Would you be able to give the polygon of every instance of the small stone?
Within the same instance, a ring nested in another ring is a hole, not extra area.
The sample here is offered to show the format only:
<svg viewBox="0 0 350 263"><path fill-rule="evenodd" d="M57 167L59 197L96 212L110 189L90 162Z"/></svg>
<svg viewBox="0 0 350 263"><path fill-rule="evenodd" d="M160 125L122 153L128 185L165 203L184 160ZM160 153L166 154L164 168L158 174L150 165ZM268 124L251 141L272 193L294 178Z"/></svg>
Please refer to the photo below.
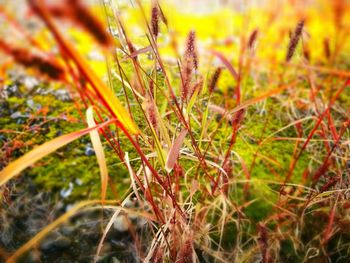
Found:
<svg viewBox="0 0 350 263"><path fill-rule="evenodd" d="M13 113L12 113L10 117L13 119L16 119L22 117L22 113L18 111L17 111Z"/></svg>
<svg viewBox="0 0 350 263"><path fill-rule="evenodd" d="M121 215L123 216L118 216L115 220L113 225L116 230L120 232L124 232L128 230L129 226L129 224L125 216Z"/></svg>
<svg viewBox="0 0 350 263"><path fill-rule="evenodd" d="M19 91L18 85L14 84L16 85L10 85L5 87L7 94L7 96L19 96L21 95Z"/></svg>
<svg viewBox="0 0 350 263"><path fill-rule="evenodd" d="M55 95L56 99L60 100L64 102L68 102L72 101L72 99L68 91L63 89L58 89L60 90L55 90L54 93L54 97Z"/></svg>
<svg viewBox="0 0 350 263"><path fill-rule="evenodd" d="M65 198L71 195L72 191L73 191L74 185L71 181L69 184L69 187L61 190L60 193L61 197Z"/></svg>
<svg viewBox="0 0 350 263"><path fill-rule="evenodd" d="M66 235L70 235L74 232L75 228L74 226L63 226L60 231L62 234Z"/></svg>
<svg viewBox="0 0 350 263"><path fill-rule="evenodd" d="M43 250L50 250L54 248L54 242L57 236L57 234L50 234L52 235L47 237L41 242L40 247L40 249Z"/></svg>
<svg viewBox="0 0 350 263"><path fill-rule="evenodd" d="M34 102L33 99L28 99L26 102L28 107L33 110L38 110L42 108L41 104L37 103Z"/></svg>
<svg viewBox="0 0 350 263"><path fill-rule="evenodd" d="M29 253L27 260L27 262L31 262L29 263L34 262L32 263L36 262L40 262L40 258L41 254L38 250L31 250Z"/></svg>
<svg viewBox="0 0 350 263"><path fill-rule="evenodd" d="M110 243L104 243L102 249L101 248L101 253L99 254L103 255L108 253L112 251L112 247Z"/></svg>
<svg viewBox="0 0 350 263"><path fill-rule="evenodd" d="M126 249L128 245L126 243L119 240L113 240L113 239L110 241L116 250L124 250Z"/></svg>
<svg viewBox="0 0 350 263"><path fill-rule="evenodd" d="M61 236L59 237L55 240L54 245L56 248L63 249L68 248L71 244L71 240L68 238L64 236Z"/></svg>
<svg viewBox="0 0 350 263"><path fill-rule="evenodd" d="M56 133L56 137L60 136L64 133L60 130L58 130Z"/></svg>
<svg viewBox="0 0 350 263"><path fill-rule="evenodd" d="M68 238L67 237L56 234L53 235L48 237L41 243L40 248L42 250L65 249L68 248L71 244L71 240Z"/></svg>
<svg viewBox="0 0 350 263"><path fill-rule="evenodd" d="M145 218L141 217L139 217L137 221L137 228L141 229L142 228L147 224L147 220Z"/></svg>
<svg viewBox="0 0 350 263"><path fill-rule="evenodd" d="M74 206L74 204L68 204L65 209L66 213L67 212L73 208Z"/></svg>
<svg viewBox="0 0 350 263"><path fill-rule="evenodd" d="M40 84L39 83L37 79L33 77L25 77L23 81L23 84L26 89L31 90L36 86Z"/></svg>
<svg viewBox="0 0 350 263"><path fill-rule="evenodd" d="M95 155L95 153L94 149L88 146L85 148L85 155L87 156L91 156Z"/></svg>
<svg viewBox="0 0 350 263"><path fill-rule="evenodd" d="M135 205L134 204L130 199L126 199L124 202L124 205L123 206L127 208L131 208Z"/></svg>
<svg viewBox="0 0 350 263"><path fill-rule="evenodd" d="M114 257L112 259L112 263L120 263L120 260Z"/></svg>
<svg viewBox="0 0 350 263"><path fill-rule="evenodd" d="M5 135L1 134L0 137L0 142L6 142L8 139Z"/></svg>
<svg viewBox="0 0 350 263"><path fill-rule="evenodd" d="M25 120L21 118L18 118L16 122L16 124L20 125L25 123Z"/></svg>
<svg viewBox="0 0 350 263"><path fill-rule="evenodd" d="M138 219L138 215L132 213L128 215L128 218L133 221L136 221Z"/></svg>
<svg viewBox="0 0 350 263"><path fill-rule="evenodd" d="M81 179L77 178L76 180L75 178L75 183L80 186L84 183L83 182Z"/></svg>

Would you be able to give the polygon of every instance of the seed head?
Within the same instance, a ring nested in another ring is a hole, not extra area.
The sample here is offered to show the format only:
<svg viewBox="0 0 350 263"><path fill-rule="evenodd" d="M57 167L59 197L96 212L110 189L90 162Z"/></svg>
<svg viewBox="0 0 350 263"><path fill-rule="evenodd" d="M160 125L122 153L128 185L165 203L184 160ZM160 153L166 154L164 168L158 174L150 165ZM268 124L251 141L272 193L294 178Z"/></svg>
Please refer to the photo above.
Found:
<svg viewBox="0 0 350 263"><path fill-rule="evenodd" d="M293 56L296 48L300 39L303 30L304 24L304 20L303 20L299 22L295 29L294 33L291 37L288 48L288 51L286 57L286 61L289 62Z"/></svg>
<svg viewBox="0 0 350 263"><path fill-rule="evenodd" d="M159 31L159 11L158 7L156 3L154 3L152 7L151 18L151 27L152 33L155 39L158 37Z"/></svg>
<svg viewBox="0 0 350 263"><path fill-rule="evenodd" d="M256 28L251 34L248 41L248 47L249 49L253 49L254 47L254 45L258 36L259 31Z"/></svg>
<svg viewBox="0 0 350 263"><path fill-rule="evenodd" d="M209 93L211 94L214 90L216 86L222 71L222 70L220 67L216 69L210 81L208 89L209 89Z"/></svg>
<svg viewBox="0 0 350 263"><path fill-rule="evenodd" d="M195 31L191 30L187 38L186 48L185 59L188 60L192 60L193 65L196 70L198 67L198 57L196 48L195 44L196 34L195 36Z"/></svg>

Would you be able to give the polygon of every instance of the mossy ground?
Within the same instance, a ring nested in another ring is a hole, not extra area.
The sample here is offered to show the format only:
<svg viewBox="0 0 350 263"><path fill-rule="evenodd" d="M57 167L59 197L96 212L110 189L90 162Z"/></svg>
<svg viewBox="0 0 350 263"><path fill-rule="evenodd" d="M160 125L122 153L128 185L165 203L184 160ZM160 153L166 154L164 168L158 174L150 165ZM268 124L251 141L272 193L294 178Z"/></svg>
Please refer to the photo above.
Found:
<svg viewBox="0 0 350 263"><path fill-rule="evenodd" d="M346 208L338 207L335 218L338 227L327 245L321 242L329 220L335 194L331 193L321 202L308 207L305 196L301 195L303 188L312 184L312 176L321 165L327 153L323 140L335 140L330 136L323 138L321 131L314 135L290 174L292 163L315 124L315 120L344 81L343 77L315 70L316 82L311 84L309 64L329 70L334 63L320 56L319 48L313 53L309 62L305 60L301 44L296 50L292 63L301 63L301 68L284 63L285 50L288 45L287 31L293 26L279 20L271 27L263 13L255 10L257 15L251 17L251 29L260 24L262 32L256 54L247 55L246 60L252 59L251 64L240 69L242 99L243 103L257 97L267 91L286 85L286 89L246 108L233 146L228 155L232 169L227 194L213 195L208 194L213 186L207 181L205 170L199 169L198 175L194 172L199 167L198 159L181 156L179 162L186 174L180 181L181 199L189 198L189 182L199 180L202 188L191 197L192 206L210 210L206 215L213 249L229 251L234 249L245 251L241 259L258 257L261 243L268 243L282 261L299 262L306 258L318 263L327 258L342 260L342 254L347 248L339 243L349 244L349 222ZM1 137L0 146L2 150L1 167L27 152L34 147L61 135L85 128L85 111L80 115L76 105L81 106L77 94L73 94L77 104L70 99L59 98L57 91L68 88L57 84L41 82L28 90L23 81L24 75L9 76L4 90L8 94L1 98ZM23 172L19 178L30 178L23 185L15 181L6 188L12 198L0 200L9 208L11 201L20 200L16 195L20 187L32 187L49 196L46 201L51 204L64 203L61 213L72 204L80 200L100 198L101 188L98 164L88 135L52 153ZM216 87L210 96L204 92L204 96L196 100L188 116L195 142L199 144L201 152L209 146L205 159L220 167L232 135L232 123L206 107L211 103L223 109L233 109L238 105L234 92L237 82L225 68ZM228 34L223 28L232 13L226 9L202 19L212 21L207 28L200 17L170 12L169 21L177 30L179 43L183 41L191 23L198 32L198 42L209 43L200 47L204 66L200 67L194 78L202 74L206 85L219 62L207 57L206 51L212 49L219 50L229 57L231 63L238 68L240 51L238 38L226 39L226 37L244 35L240 26L245 23L242 15L233 15ZM170 135L175 139L181 126L179 119L169 108L175 103L168 97L164 74L150 54L140 54L137 59L143 70L144 83L147 88L150 78L155 78L156 91L155 104L160 114L164 118ZM129 192L130 184L129 173L107 142L102 137L110 179L110 186L107 198L120 200ZM133 100L130 105L133 117L146 140L140 140L140 145L145 152L157 153L152 144L153 135L143 112L145 106L138 103L129 89L123 90L120 81L112 76L112 88L125 105L124 93ZM179 103L182 106L180 72L176 62L166 59L179 54L172 54L167 34L161 34L158 39L161 54L165 59L166 68ZM341 128L350 108L350 91L346 88L333 106L331 116L337 129ZM127 29L136 48L147 47L148 41L144 35L130 34L135 26L140 32L137 9L122 14L128 21ZM123 73L118 72L114 63L112 68L138 90L134 68L124 53L120 52ZM136 169L141 166L140 157L125 137L121 134L120 145L124 152L128 152L132 165ZM335 165L345 178L349 174L345 165L347 149L345 144L337 149L339 155ZM312 190L316 192L326 184L328 179L339 175L331 168ZM321 27L314 21L321 22L318 17L310 20L307 25L311 36L318 36ZM336 61L340 70L349 71L346 53L344 49ZM104 78L106 71L103 60L91 65ZM186 140L182 151L192 154L193 141ZM310 37L308 46L319 45L320 37ZM159 159L151 157L151 163L163 173ZM152 190L156 193L162 192L156 183L151 183ZM317 98L311 98L310 89L317 87ZM212 134L211 141L202 138L204 128L206 134ZM227 203L236 209L225 215ZM217 169L210 169L210 175L214 177L220 174ZM81 49L84 54L93 48L88 44ZM168 204L157 199L160 208L167 208ZM10 249L20 246L24 241L17 240ZM318 254L313 257L307 254L316 249ZM280 189L285 180L288 184L287 189ZM264 240L264 231L268 232L269 240ZM344 191L346 187L340 186L338 190ZM79 38L79 34L74 33L73 38ZM290 16L287 7L285 17ZM271 21L275 21L276 17L270 16ZM168 150L169 146L164 144L164 149ZM327 119L325 125L331 126ZM84 39L79 42L89 42Z"/></svg>

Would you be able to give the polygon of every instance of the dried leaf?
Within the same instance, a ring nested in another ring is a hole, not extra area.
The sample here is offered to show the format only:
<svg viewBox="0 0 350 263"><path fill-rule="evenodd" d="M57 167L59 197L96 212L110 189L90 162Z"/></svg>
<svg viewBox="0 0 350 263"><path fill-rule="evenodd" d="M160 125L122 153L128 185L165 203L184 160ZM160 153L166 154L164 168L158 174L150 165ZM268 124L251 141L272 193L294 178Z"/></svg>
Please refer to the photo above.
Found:
<svg viewBox="0 0 350 263"><path fill-rule="evenodd" d="M173 168L179 155L180 149L182 145L186 135L188 131L187 129L183 129L175 141L168 154L165 167L168 172L170 172Z"/></svg>

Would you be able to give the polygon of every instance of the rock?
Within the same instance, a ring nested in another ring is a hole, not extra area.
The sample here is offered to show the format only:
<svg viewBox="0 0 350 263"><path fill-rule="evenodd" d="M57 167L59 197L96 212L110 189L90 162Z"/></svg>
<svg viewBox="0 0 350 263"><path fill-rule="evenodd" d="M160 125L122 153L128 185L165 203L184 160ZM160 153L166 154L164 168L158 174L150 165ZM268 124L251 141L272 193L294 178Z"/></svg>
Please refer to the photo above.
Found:
<svg viewBox="0 0 350 263"><path fill-rule="evenodd" d="M56 133L56 137L58 137L62 135L64 133L60 130L59 129Z"/></svg>
<svg viewBox="0 0 350 263"><path fill-rule="evenodd" d="M120 260L115 257L112 258L112 263L120 263Z"/></svg>
<svg viewBox="0 0 350 263"><path fill-rule="evenodd" d="M73 226L63 226L60 231L61 233L68 236L68 235L72 235L75 230L75 227Z"/></svg>
<svg viewBox="0 0 350 263"><path fill-rule="evenodd" d="M34 102L33 99L28 99L26 102L28 107L33 110L37 110L42 108L41 104L37 103Z"/></svg>
<svg viewBox="0 0 350 263"><path fill-rule="evenodd" d="M13 96L20 97L21 94L20 93L19 88L17 84L15 84L6 86L5 85L6 97Z"/></svg>
<svg viewBox="0 0 350 263"><path fill-rule="evenodd" d="M39 83L37 79L33 77L26 76L22 81L23 84L26 89L30 91L31 90L36 86L40 84Z"/></svg>
<svg viewBox="0 0 350 263"><path fill-rule="evenodd" d="M77 178L76 180L75 178L75 183L80 186L84 183L83 182L81 179Z"/></svg>
<svg viewBox="0 0 350 263"><path fill-rule="evenodd" d="M134 207L134 203L129 199L127 199L124 201L124 205L123 206L127 208L131 208Z"/></svg>
<svg viewBox="0 0 350 263"><path fill-rule="evenodd" d="M17 111L13 113L12 113L10 117L13 119L21 118L22 117L22 113L18 111Z"/></svg>
<svg viewBox="0 0 350 263"><path fill-rule="evenodd" d="M56 248L63 249L68 248L71 244L72 243L70 239L64 236L61 236L59 237L55 240L54 245Z"/></svg>
<svg viewBox="0 0 350 263"><path fill-rule="evenodd" d="M60 193L61 197L65 198L71 195L72 191L73 191L74 185L71 181L69 184L68 190L67 188L61 190Z"/></svg>
<svg viewBox="0 0 350 263"><path fill-rule="evenodd" d="M75 205L73 204L68 204L65 209L66 213L67 212L72 209Z"/></svg>
<svg viewBox="0 0 350 263"><path fill-rule="evenodd" d="M5 135L1 134L0 135L0 142L4 142L8 141L8 139Z"/></svg>
<svg viewBox="0 0 350 263"><path fill-rule="evenodd" d="M147 224L147 220L145 218L141 217L139 217L137 221L137 228L141 229L142 228Z"/></svg>
<svg viewBox="0 0 350 263"><path fill-rule="evenodd" d="M56 99L60 100L64 102L68 102L72 101L72 99L68 91L64 89L58 89L53 92L53 94L56 98Z"/></svg>
<svg viewBox="0 0 350 263"><path fill-rule="evenodd" d="M113 240L113 238L110 242L113 244L114 248L114 249L119 250L123 250L127 249L127 245L128 247L127 243L123 242L119 240Z"/></svg>
<svg viewBox="0 0 350 263"><path fill-rule="evenodd" d="M100 254L103 255L108 253L112 251L112 247L111 244L106 242L107 243L104 243L102 247L101 252Z"/></svg>
<svg viewBox="0 0 350 263"><path fill-rule="evenodd" d="M132 214L128 214L128 218L133 221L136 221L138 219L138 215L131 213Z"/></svg>
<svg viewBox="0 0 350 263"><path fill-rule="evenodd" d="M54 234L50 234L52 235L48 237L41 243L40 248L42 250L64 249L68 248L71 244L72 243L70 239L64 236L63 236L56 233Z"/></svg>
<svg viewBox="0 0 350 263"><path fill-rule="evenodd" d="M129 224L125 216L123 215L119 216L115 219L115 220L113 224L114 228L115 229L120 232L126 232L128 230L129 226Z"/></svg>
<svg viewBox="0 0 350 263"><path fill-rule="evenodd" d="M24 119L20 118L18 118L16 122L16 124L20 125L25 123Z"/></svg>
<svg viewBox="0 0 350 263"><path fill-rule="evenodd" d="M95 152L93 148L88 146L86 146L85 151L85 155L87 156L91 156L95 155Z"/></svg>
<svg viewBox="0 0 350 263"><path fill-rule="evenodd" d="M27 258L26 259L28 263L40 262L40 258L41 254L40 251L36 250L31 250L29 253Z"/></svg>

